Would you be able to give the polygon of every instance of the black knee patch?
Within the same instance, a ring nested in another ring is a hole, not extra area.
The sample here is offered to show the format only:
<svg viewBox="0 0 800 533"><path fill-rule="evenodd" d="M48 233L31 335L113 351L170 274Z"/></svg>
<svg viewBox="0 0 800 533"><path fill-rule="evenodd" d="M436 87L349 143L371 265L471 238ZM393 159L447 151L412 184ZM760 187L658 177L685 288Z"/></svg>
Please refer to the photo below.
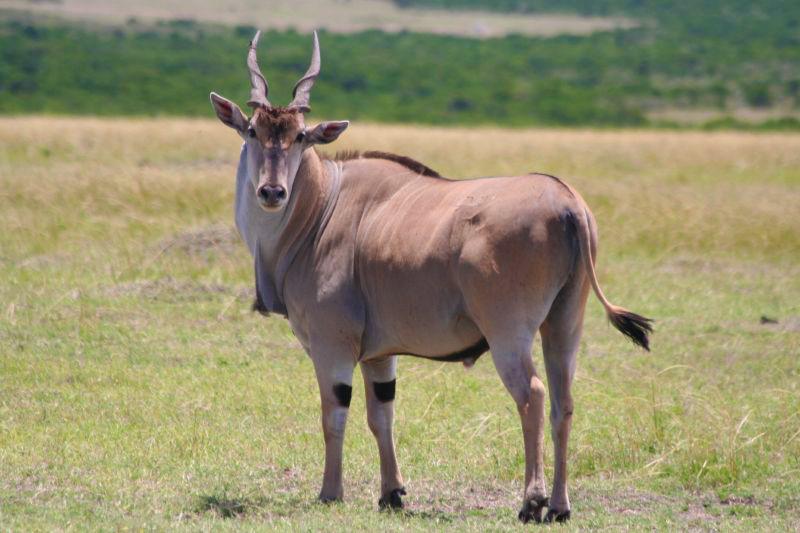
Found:
<svg viewBox="0 0 800 533"><path fill-rule="evenodd" d="M393 379L392 381L380 383L378 382L373 383L375 395L380 402L385 403L393 401L395 397L396 387L396 379Z"/></svg>
<svg viewBox="0 0 800 533"><path fill-rule="evenodd" d="M345 384L341 383L333 386L333 391L339 403L342 407L349 408L352 396L352 386Z"/></svg>

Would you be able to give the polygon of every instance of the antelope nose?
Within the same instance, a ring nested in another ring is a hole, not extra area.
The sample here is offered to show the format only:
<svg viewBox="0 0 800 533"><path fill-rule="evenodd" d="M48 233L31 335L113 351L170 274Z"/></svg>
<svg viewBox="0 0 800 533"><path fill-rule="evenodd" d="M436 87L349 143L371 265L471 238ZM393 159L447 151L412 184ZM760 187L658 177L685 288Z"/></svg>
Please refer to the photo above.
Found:
<svg viewBox="0 0 800 533"><path fill-rule="evenodd" d="M258 195L266 204L275 204L283 200L286 196L286 189L282 186L278 185L278 186L265 185L258 189Z"/></svg>

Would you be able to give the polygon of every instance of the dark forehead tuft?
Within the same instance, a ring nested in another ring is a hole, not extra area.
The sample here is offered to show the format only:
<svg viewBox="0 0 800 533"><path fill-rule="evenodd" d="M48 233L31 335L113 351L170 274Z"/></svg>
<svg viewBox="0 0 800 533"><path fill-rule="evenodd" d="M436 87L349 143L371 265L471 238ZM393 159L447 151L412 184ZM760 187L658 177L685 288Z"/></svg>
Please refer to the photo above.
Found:
<svg viewBox="0 0 800 533"><path fill-rule="evenodd" d="M255 111L254 116L256 127L268 129L274 134L280 135L281 133L300 126L300 112L295 108L272 107L274 108L260 108Z"/></svg>

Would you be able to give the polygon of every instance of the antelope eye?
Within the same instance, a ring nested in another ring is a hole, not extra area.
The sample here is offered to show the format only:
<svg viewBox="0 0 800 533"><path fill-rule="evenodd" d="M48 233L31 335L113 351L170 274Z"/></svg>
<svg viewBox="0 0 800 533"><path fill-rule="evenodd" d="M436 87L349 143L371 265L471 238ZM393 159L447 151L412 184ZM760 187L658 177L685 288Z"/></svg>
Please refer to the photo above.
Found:
<svg viewBox="0 0 800 533"><path fill-rule="evenodd" d="M301 132L297 134L297 135L295 142L302 142L304 141L306 136L305 132Z"/></svg>
<svg viewBox="0 0 800 533"><path fill-rule="evenodd" d="M256 132L254 128L251 127L249 128L247 133L250 138L255 138L256 136Z"/></svg>

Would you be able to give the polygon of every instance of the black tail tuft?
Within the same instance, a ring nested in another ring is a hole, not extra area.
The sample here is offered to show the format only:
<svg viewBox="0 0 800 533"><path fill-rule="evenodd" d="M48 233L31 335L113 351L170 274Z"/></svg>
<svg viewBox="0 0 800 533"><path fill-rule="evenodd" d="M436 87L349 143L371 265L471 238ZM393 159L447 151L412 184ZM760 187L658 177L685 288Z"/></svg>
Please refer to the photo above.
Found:
<svg viewBox="0 0 800 533"><path fill-rule="evenodd" d="M648 334L653 332L652 324L652 319L646 318L637 314L621 308L617 308L608 313L609 319L614 327L632 340L636 344L649 351L649 341Z"/></svg>

